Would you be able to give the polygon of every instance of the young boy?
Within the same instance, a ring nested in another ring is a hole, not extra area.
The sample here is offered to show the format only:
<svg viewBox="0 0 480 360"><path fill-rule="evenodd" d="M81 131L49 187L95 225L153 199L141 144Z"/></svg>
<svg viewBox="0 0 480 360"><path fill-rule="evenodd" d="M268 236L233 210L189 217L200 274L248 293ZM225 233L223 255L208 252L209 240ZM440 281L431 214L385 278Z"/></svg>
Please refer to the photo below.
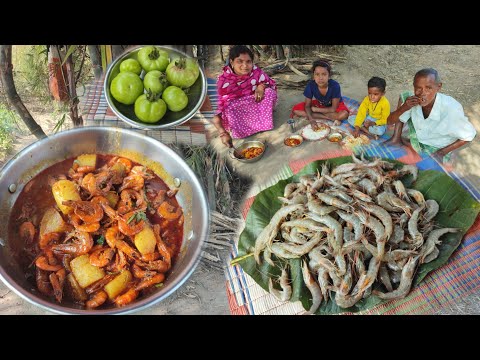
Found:
<svg viewBox="0 0 480 360"><path fill-rule="evenodd" d="M386 132L387 119L390 114L390 105L388 100L385 96L386 82L384 79L377 77L372 77L368 82L368 96L365 97L360 106L357 115L348 118L348 122L355 127L353 134L357 138L360 134L360 130L377 138Z"/></svg>

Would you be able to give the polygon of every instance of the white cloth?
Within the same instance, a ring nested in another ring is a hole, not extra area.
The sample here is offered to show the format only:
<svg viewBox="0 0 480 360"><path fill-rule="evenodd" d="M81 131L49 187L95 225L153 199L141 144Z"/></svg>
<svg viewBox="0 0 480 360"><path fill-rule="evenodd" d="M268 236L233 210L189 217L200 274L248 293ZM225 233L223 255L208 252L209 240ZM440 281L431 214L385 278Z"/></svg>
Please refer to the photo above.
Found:
<svg viewBox="0 0 480 360"><path fill-rule="evenodd" d="M452 97L441 93L437 93L433 107L428 118L424 118L421 105L415 106L401 115L399 119L404 123L411 117L419 142L428 145L439 148L445 147L451 144L457 140L472 141L476 135L476 131L474 127L465 115L462 105Z"/></svg>

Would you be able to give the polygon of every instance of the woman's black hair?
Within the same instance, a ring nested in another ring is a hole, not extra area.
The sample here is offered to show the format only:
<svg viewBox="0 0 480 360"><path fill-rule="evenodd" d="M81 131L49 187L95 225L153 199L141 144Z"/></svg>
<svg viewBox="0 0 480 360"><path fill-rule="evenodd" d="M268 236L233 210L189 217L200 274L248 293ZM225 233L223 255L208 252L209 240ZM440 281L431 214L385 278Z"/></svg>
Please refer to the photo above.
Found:
<svg viewBox="0 0 480 360"><path fill-rule="evenodd" d="M254 54L253 53L247 46L243 45L236 45L232 47L229 52L229 60L233 61L234 59L238 57L242 54L248 54L253 62L254 58Z"/></svg>
<svg viewBox="0 0 480 360"><path fill-rule="evenodd" d="M330 64L324 61L320 60L317 60L313 62L311 71L314 73L316 68L319 67L321 67L326 68L330 76L331 74L331 68Z"/></svg>
<svg viewBox="0 0 480 360"><path fill-rule="evenodd" d="M370 88L374 87L379 89L380 91L385 92L386 86L386 81L382 78L376 77L372 77L368 82L367 86Z"/></svg>

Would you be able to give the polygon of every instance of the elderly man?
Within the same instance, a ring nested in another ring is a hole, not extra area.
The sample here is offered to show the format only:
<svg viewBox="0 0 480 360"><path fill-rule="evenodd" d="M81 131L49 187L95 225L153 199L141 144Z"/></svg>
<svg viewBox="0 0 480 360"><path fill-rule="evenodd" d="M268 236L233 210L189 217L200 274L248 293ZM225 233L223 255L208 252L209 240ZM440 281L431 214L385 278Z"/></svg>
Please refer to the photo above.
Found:
<svg viewBox="0 0 480 360"><path fill-rule="evenodd" d="M426 68L417 72L414 78L414 93L405 92L400 95L399 104L397 110L391 113L387 120L388 124L396 124L394 133L391 139L387 140L385 144L398 144L402 142L407 145L401 137L404 122L408 123L408 127L411 146L419 153L421 152L431 154L437 161L442 162L449 159L452 151L457 149L472 141L476 135L476 130L465 115L461 104L450 96L440 93L442 85L437 70L430 68Z"/></svg>

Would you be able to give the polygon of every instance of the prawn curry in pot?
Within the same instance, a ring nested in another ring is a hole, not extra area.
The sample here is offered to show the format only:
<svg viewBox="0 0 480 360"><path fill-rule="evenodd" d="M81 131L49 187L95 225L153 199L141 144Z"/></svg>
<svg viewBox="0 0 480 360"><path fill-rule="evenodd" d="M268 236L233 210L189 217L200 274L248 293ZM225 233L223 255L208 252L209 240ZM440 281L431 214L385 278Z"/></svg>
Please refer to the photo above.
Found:
<svg viewBox="0 0 480 360"><path fill-rule="evenodd" d="M47 168L30 180L19 195L10 214L8 232L13 259L23 270L32 292L59 304L74 304L83 309L101 309L124 306L144 297L161 287L178 255L182 244L184 216L183 211L176 198L177 188L169 188L163 180L149 168L124 157L108 154L89 153L66 159Z"/></svg>

